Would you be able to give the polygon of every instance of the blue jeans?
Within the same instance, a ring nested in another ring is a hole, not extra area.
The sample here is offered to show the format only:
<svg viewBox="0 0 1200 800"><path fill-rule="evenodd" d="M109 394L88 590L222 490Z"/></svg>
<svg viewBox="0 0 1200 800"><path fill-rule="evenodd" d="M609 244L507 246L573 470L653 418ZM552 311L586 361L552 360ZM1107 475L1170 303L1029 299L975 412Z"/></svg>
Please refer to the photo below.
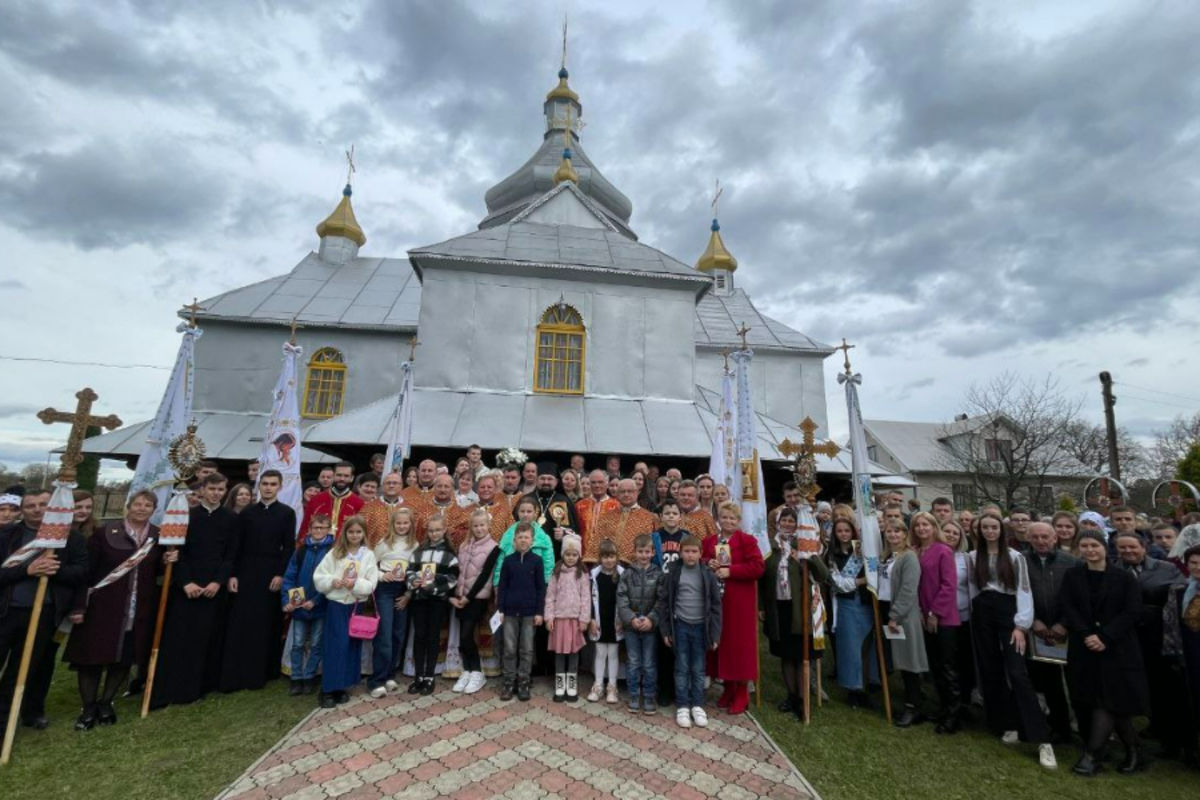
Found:
<svg viewBox="0 0 1200 800"><path fill-rule="evenodd" d="M322 659L322 652L324 619L320 616L310 619L292 618L291 680L308 680L314 678ZM307 643L309 651L307 662L305 664L305 647Z"/></svg>
<svg viewBox="0 0 1200 800"><path fill-rule="evenodd" d="M392 679L403 656L407 637L408 621L407 610L395 609L395 599L402 595L403 582L381 582L375 594L375 602L380 621L372 648L372 673L368 680L369 688L374 689Z"/></svg>
<svg viewBox="0 0 1200 800"><path fill-rule="evenodd" d="M640 632L627 628L624 638L627 654L627 683L631 697L655 698L657 691L656 658L658 631Z"/></svg>
<svg viewBox="0 0 1200 800"><path fill-rule="evenodd" d="M674 623L674 650L676 707L681 708L703 707L704 697L705 662L706 658L705 643L705 623L689 623L676 619Z"/></svg>

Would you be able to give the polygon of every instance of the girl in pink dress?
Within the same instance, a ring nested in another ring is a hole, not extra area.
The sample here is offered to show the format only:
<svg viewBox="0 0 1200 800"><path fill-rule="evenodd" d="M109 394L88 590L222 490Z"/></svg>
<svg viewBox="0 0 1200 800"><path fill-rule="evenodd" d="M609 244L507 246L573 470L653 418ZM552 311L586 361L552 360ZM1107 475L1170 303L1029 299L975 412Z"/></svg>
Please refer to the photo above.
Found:
<svg viewBox="0 0 1200 800"><path fill-rule="evenodd" d="M561 559L555 567L547 588L543 617L549 633L549 650L555 654L555 702L574 702L578 700L578 654L585 644L584 634L591 620L592 607L591 582L581 560L581 538L574 534L566 534L562 541Z"/></svg>

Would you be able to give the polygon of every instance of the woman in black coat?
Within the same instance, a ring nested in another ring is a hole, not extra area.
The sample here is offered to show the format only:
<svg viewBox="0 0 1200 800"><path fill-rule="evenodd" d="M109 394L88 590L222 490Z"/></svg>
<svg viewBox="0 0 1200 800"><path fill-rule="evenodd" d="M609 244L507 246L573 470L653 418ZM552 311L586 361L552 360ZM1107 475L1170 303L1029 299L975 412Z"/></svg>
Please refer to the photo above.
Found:
<svg viewBox="0 0 1200 800"><path fill-rule="evenodd" d="M1098 756L1114 729L1126 748L1126 757L1117 772L1128 774L1144 768L1132 719L1145 713L1148 706L1148 689L1136 627L1142 613L1141 593L1136 579L1126 571L1108 564L1106 544L1100 532L1084 530L1080 533L1077 547L1084 563L1071 568L1063 578L1060 599L1063 619L1069 633L1068 646L1067 680L1084 744L1083 754L1072 770L1077 774L1090 777L1099 770Z"/></svg>

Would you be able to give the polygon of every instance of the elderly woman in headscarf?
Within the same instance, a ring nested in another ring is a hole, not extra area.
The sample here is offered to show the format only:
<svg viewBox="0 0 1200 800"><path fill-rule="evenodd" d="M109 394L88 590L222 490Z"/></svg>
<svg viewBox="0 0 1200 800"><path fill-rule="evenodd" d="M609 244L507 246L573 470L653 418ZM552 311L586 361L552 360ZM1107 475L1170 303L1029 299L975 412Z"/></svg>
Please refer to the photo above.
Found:
<svg viewBox="0 0 1200 800"><path fill-rule="evenodd" d="M1179 533L1167 556L1167 560L1179 567L1184 577L1189 577L1190 573L1186 563L1185 554L1192 548L1200 546L1200 524L1192 524L1184 527Z"/></svg>
<svg viewBox="0 0 1200 800"><path fill-rule="evenodd" d="M1092 530L1101 533L1107 542L1110 529L1106 520L1102 515L1097 512L1088 510L1081 513L1078 518L1079 527L1080 531L1087 530Z"/></svg>

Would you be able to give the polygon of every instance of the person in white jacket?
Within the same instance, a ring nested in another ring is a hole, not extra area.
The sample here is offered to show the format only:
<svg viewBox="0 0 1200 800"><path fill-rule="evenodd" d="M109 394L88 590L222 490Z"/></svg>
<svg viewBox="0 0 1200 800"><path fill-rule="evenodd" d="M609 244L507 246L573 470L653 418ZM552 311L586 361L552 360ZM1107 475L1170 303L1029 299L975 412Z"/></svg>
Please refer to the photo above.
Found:
<svg viewBox="0 0 1200 800"><path fill-rule="evenodd" d="M366 545L366 523L362 516L352 516L343 523L341 534L331 549L317 566L313 578L315 588L327 597L325 618L321 708L331 708L348 700L347 689L361 682L361 642L349 636L350 619L359 602L371 596L377 585L378 571L374 554Z"/></svg>

